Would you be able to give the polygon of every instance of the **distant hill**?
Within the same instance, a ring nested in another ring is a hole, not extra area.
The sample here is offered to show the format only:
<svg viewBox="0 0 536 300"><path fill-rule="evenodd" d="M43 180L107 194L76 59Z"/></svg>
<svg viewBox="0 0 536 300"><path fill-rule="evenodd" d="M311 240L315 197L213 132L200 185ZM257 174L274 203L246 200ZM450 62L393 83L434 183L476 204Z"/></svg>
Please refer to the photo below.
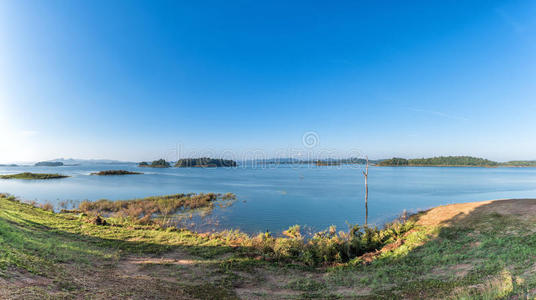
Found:
<svg viewBox="0 0 536 300"><path fill-rule="evenodd" d="M237 163L232 160L221 159L217 159L205 157L201 158L195 158L181 159L176 162L175 167L182 167L180 168L189 167L236 167Z"/></svg>
<svg viewBox="0 0 536 300"><path fill-rule="evenodd" d="M52 167L63 166L65 165L61 162L47 161L42 161L44 162L39 162L34 165L37 166L45 166Z"/></svg>
<svg viewBox="0 0 536 300"><path fill-rule="evenodd" d="M501 165L500 163L486 159L468 156L439 156L441 157L424 158L414 159L394 158L381 161L378 165L381 166L464 166L487 167L496 167Z"/></svg>
<svg viewBox="0 0 536 300"><path fill-rule="evenodd" d="M53 159L46 162L61 162L65 165L84 165L105 164L133 164L136 162L129 162L116 160L102 159L81 159L67 158L69 159L61 158L56 158L58 159Z"/></svg>
<svg viewBox="0 0 536 300"><path fill-rule="evenodd" d="M366 159L362 158L357 158L349 158L339 159L333 158L319 159L315 159L303 160L291 158L277 158L262 160L257 160L249 161L249 163L262 164L279 164L283 165L290 164L312 164L322 166L336 165L351 164L366 164ZM377 164L382 160L369 160L369 164Z"/></svg>
<svg viewBox="0 0 536 300"><path fill-rule="evenodd" d="M536 161L534 160L528 160L524 161L510 161L500 164L503 166L522 167L536 167Z"/></svg>

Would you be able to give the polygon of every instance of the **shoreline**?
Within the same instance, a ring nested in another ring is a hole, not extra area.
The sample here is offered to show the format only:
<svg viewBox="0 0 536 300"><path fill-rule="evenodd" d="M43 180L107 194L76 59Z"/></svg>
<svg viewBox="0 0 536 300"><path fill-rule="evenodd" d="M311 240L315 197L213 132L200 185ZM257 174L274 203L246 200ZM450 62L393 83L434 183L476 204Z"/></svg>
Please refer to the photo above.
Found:
<svg viewBox="0 0 536 300"><path fill-rule="evenodd" d="M529 279L536 276L536 270L527 261L536 256L533 236L525 233L536 231L536 199L506 199L443 205L415 214L415 224L413 228L394 239L378 250L366 253L355 260L312 266L301 261L300 253L307 253L307 248L295 248L302 242L289 228L289 238L276 240L278 255L263 252L256 243L266 243L271 237L260 235L252 240L236 232L204 234L178 229L162 229L140 225L133 226L105 225L83 215L70 213L53 213L41 208L10 200L0 195L0 237L0 246L6 255L0 263L0 296L8 298L21 296L20 291L31 288L33 297L79 298L90 295L106 298L127 297L136 298L225 299L283 299L290 295L295 298L427 298L469 298L476 295L511 298L520 295L536 295L536 282ZM324 236L321 251L340 238L327 231Z"/></svg>

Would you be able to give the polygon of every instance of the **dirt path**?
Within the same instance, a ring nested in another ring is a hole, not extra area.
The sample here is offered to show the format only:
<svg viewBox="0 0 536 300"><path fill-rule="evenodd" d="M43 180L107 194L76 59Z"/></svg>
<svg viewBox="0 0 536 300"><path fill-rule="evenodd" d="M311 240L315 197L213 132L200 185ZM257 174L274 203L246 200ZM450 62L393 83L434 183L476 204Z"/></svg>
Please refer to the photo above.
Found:
<svg viewBox="0 0 536 300"><path fill-rule="evenodd" d="M419 219L417 224L426 226L447 225L447 226L468 216L475 213L480 214L495 212L504 215L513 215L524 218L531 218L536 216L536 199L509 199L507 200L497 200L476 202L446 205L433 208L425 212Z"/></svg>

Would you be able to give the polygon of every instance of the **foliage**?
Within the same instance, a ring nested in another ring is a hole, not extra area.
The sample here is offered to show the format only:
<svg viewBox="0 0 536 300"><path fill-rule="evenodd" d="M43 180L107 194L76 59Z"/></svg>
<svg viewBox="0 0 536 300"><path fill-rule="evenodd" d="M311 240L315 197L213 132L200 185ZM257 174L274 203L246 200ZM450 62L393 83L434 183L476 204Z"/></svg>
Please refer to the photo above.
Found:
<svg viewBox="0 0 536 300"><path fill-rule="evenodd" d="M395 156L395 158L384 160L378 163L379 166L407 166L408 164L408 160L403 158L396 158Z"/></svg>
<svg viewBox="0 0 536 300"><path fill-rule="evenodd" d="M170 167L170 163L166 161L163 159L158 159L160 160L153 161L150 166L151 167L166 167L164 168Z"/></svg>
<svg viewBox="0 0 536 300"><path fill-rule="evenodd" d="M44 203L46 204L41 204L39 207L44 210L47 211L53 212L54 210L54 209L53 205L49 203Z"/></svg>
<svg viewBox="0 0 536 300"><path fill-rule="evenodd" d="M141 167L145 167L160 168L167 168L171 167L170 163L163 159L153 161L150 165L146 162L142 162L137 166Z"/></svg>
<svg viewBox="0 0 536 300"><path fill-rule="evenodd" d="M69 177L69 176L58 174L33 173L27 172L22 173L7 175L1 175L0 178L3 179L23 179L30 180L49 179L56 179Z"/></svg>
<svg viewBox="0 0 536 300"><path fill-rule="evenodd" d="M337 263L346 263L360 256L380 249L384 246L397 240L414 227L414 221L403 222L396 221L385 225L382 230L375 227L352 225L347 232L343 231L337 232L336 227L332 225L329 229L316 233L311 239L305 239L301 233L299 225L293 226L283 232L284 237L276 237L267 232L251 237L236 231L221 232L212 234L211 238L223 239L232 244L246 246L255 248L265 256L271 257L277 260L301 262L307 265L314 266Z"/></svg>
<svg viewBox="0 0 536 300"><path fill-rule="evenodd" d="M176 162L175 167L236 167L237 163L233 160L219 159L210 158L206 157L200 158L193 158L181 159Z"/></svg>

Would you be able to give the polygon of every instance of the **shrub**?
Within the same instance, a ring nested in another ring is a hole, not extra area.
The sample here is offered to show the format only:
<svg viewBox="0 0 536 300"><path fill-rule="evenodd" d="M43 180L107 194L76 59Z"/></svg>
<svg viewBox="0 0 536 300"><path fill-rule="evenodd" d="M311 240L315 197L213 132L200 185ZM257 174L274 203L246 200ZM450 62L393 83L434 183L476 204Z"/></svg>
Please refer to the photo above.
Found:
<svg viewBox="0 0 536 300"><path fill-rule="evenodd" d="M327 230L315 233L309 240L305 240L300 232L300 226L296 225L291 227L283 232L284 237L275 238L269 233L260 234L250 240L253 241L248 245L257 249L265 255L270 255L277 259L300 261L308 265L316 265L338 263L343 263L351 261L360 261L355 259L367 253L373 252L380 249L390 243L394 242L400 238L414 226L413 221L402 222L397 221L387 224L382 230L376 227L372 227L355 225L349 225L349 229L347 232L341 231L338 233L335 226L331 226Z"/></svg>
<svg viewBox="0 0 536 300"><path fill-rule="evenodd" d="M53 205L49 203L44 203L46 204L41 204L40 207L41 209L52 212L54 211L54 209Z"/></svg>

